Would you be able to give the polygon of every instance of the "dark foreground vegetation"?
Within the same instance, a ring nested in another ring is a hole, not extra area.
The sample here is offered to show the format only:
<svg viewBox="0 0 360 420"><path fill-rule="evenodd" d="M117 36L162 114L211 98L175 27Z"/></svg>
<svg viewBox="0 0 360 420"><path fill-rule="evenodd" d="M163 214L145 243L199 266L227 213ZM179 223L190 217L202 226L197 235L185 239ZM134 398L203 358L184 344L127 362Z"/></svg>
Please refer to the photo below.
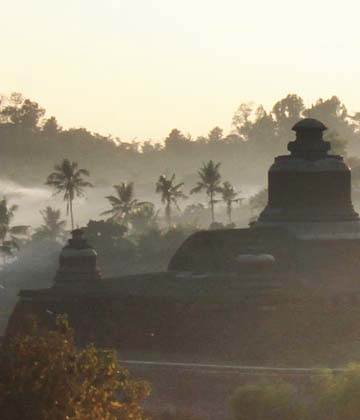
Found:
<svg viewBox="0 0 360 420"><path fill-rule="evenodd" d="M134 378L119 364L116 354L111 351L98 349L93 344L83 348L77 348L74 340L74 331L69 327L66 316L58 316L53 328L39 326L34 318L28 320L27 332L22 335L11 338L0 346L0 404L1 420L46 420L50 419L69 420L201 420L214 417L210 414L203 417L193 414L193 407L203 402L196 400L196 391L193 395L189 405L181 410L148 406L146 401L151 393L151 386L148 382ZM218 420L355 420L359 419L360 365L353 364L336 372L325 369L288 374L284 372L281 376L266 379L256 376L238 377L240 385L223 400L224 411ZM224 380L221 374L216 376L211 376L215 381ZM180 388L178 397L185 393L185 389ZM176 386L176 377L171 379Z"/></svg>
<svg viewBox="0 0 360 420"><path fill-rule="evenodd" d="M119 366L115 352L100 350L91 345L83 349L77 349L74 342L74 335L65 317L58 317L55 331L41 330L33 320L26 335L13 337L0 348L0 406L1 418L5 420L35 420L61 419L78 420L93 419L106 420L125 419L144 420L145 416L139 404L150 392L150 386L145 382L132 379L127 371Z"/></svg>
<svg viewBox="0 0 360 420"><path fill-rule="evenodd" d="M230 401L234 415L235 420L345 420L354 420L359 418L360 408L358 395L360 391L360 365L350 365L341 372L335 374L331 371L321 370L314 374L306 384L296 386L290 382L279 381L265 382L257 384L249 384L240 386L233 394Z"/></svg>

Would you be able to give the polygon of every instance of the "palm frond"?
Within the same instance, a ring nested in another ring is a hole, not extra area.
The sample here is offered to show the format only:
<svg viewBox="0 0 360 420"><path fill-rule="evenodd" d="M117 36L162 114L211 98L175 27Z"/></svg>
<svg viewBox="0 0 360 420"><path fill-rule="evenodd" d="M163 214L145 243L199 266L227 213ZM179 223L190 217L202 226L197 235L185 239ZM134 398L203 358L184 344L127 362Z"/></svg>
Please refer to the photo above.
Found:
<svg viewBox="0 0 360 420"><path fill-rule="evenodd" d="M118 197L112 196L108 196L104 197L109 201L110 201L110 204L114 206L117 206L122 204L122 202Z"/></svg>
<svg viewBox="0 0 360 420"><path fill-rule="evenodd" d="M99 214L104 215L112 214L116 213L116 209L112 208L114 209L110 209L102 212Z"/></svg>
<svg viewBox="0 0 360 420"><path fill-rule="evenodd" d="M29 230L30 226L24 225L19 225L17 226L13 226L9 228L9 233L13 235L19 235L24 236L28 235Z"/></svg>
<svg viewBox="0 0 360 420"><path fill-rule="evenodd" d="M89 177L90 176L90 172L86 169L82 168L83 169L79 169L74 175L74 177L78 177L85 176Z"/></svg>
<svg viewBox="0 0 360 420"><path fill-rule="evenodd" d="M206 186L204 183L200 182L198 182L198 184L190 190L190 194L192 194L200 192L207 187Z"/></svg>

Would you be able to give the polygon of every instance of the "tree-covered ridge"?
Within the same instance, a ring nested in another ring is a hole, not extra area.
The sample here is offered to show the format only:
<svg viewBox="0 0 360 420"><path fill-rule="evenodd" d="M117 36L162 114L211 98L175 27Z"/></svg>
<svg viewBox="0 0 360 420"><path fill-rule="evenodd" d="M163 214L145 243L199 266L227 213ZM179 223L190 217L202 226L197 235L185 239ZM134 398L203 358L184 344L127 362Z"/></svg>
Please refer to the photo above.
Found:
<svg viewBox="0 0 360 420"><path fill-rule="evenodd" d="M326 134L336 152L344 152L345 142L350 156L360 152L360 112L350 114L344 104L335 96L326 100L320 99L307 109L299 96L292 94L280 100L268 112L261 106L256 107L248 104L241 104L232 118L232 130L225 134L221 128L215 127L206 135L194 139L189 135L185 135L177 129L173 129L167 137L154 142L148 140L127 142L119 139L90 132L84 128L63 129L54 117L47 117L43 108L35 102L24 98L19 94L13 94L8 97L1 97L0 108L0 175L22 183L35 184L41 183L56 163L67 157L74 161L80 161L96 178L96 184L113 184L119 179L126 179L146 185L149 179L157 179L159 172L169 177L175 172L181 181L193 181L198 167L205 161L211 160L220 161L226 178L241 177L245 181L254 181L263 173L263 167L259 172L258 168L267 166L273 155L286 152L286 145L291 139L290 129L297 120L308 116L319 119L330 129Z"/></svg>

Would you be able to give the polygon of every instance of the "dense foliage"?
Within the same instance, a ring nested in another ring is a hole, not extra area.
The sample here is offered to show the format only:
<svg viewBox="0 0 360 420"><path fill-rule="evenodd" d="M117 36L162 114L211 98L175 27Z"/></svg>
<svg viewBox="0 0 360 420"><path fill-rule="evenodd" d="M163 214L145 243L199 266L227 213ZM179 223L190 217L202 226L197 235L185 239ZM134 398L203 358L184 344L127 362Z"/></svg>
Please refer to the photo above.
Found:
<svg viewBox="0 0 360 420"><path fill-rule="evenodd" d="M288 383L282 381L264 382L242 385L235 390L230 401L235 420L346 420L358 420L360 410L360 364L351 364L339 372L326 369L316 370L311 378L307 378L301 386Z"/></svg>
<svg viewBox="0 0 360 420"><path fill-rule="evenodd" d="M247 384L239 387L235 392L231 399L231 404L235 420L305 420L303 404L294 398L294 391L289 383L279 382L276 383Z"/></svg>
<svg viewBox="0 0 360 420"><path fill-rule="evenodd" d="M7 199L4 197L0 202L0 253L2 254L5 264L7 256L13 256L13 251L19 248L19 240L20 240L27 236L29 226L19 225L13 226L12 223L15 213L18 208L18 206L14 204L9 206Z"/></svg>
<svg viewBox="0 0 360 420"><path fill-rule="evenodd" d="M151 392L148 383L132 379L127 371L119 366L115 353L98 349L91 345L83 349L76 349L73 331L69 326L65 317L57 317L55 330L50 331L39 328L34 321L27 333L10 339L0 350L0 411L2 420L66 420L144 420L145 418L139 404Z"/></svg>

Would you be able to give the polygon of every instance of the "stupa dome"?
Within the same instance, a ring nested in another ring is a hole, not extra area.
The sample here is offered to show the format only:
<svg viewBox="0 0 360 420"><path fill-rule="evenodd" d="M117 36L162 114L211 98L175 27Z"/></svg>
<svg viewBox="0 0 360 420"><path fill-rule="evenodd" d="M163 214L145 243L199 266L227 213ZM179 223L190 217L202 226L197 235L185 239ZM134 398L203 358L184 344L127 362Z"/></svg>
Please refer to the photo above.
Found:
<svg viewBox="0 0 360 420"><path fill-rule="evenodd" d="M293 131L300 131L312 129L323 131L327 130L327 128L323 123L318 120L311 118L305 118L296 123L292 128Z"/></svg>
<svg viewBox="0 0 360 420"><path fill-rule="evenodd" d="M323 132L327 129L323 123L314 119L306 118L295 124L292 130L296 132L296 139L287 145L291 155L277 156L268 173L268 203L255 226L282 226L302 237L317 237L321 238L338 237L360 237L360 227L358 215L354 210L351 198L351 171L341 156L328 154L332 145L323 139Z"/></svg>

